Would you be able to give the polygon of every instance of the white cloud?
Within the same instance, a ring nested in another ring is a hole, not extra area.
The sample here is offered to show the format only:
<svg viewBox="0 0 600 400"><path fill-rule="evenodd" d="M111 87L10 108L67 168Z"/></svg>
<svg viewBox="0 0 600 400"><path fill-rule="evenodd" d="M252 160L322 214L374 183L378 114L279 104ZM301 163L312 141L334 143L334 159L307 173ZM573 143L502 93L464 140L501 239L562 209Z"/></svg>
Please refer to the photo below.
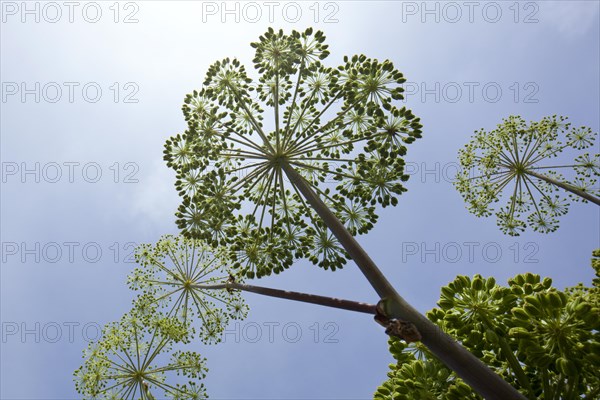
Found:
<svg viewBox="0 0 600 400"><path fill-rule="evenodd" d="M560 33L572 38L580 36L586 33L594 24L597 20L600 9L600 3L593 1L549 1L551 2L537 3L541 5L540 9L539 18L540 22L553 26Z"/></svg>
<svg viewBox="0 0 600 400"><path fill-rule="evenodd" d="M160 159L148 163L145 175L140 177L140 183L138 190L134 193L130 202L131 206L131 213L136 220L144 224L145 227L149 227L164 226L167 221L174 221L174 213L180 201L174 186L175 179L171 170Z"/></svg>

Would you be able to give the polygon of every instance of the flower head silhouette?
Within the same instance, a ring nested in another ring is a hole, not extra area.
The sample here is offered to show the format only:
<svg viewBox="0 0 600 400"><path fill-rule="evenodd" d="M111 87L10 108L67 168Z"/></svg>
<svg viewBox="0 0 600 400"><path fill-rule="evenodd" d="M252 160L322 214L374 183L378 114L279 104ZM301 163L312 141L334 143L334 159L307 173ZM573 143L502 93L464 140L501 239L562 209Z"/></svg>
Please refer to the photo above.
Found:
<svg viewBox="0 0 600 400"><path fill-rule="evenodd" d="M215 343L221 341L221 334L231 319L241 319L247 315L247 307L238 291L205 289L203 286L226 283L229 278L230 264L222 251L217 250L197 239L192 239L179 236L165 235L155 245L143 244L136 249L136 259L141 266L135 269L128 279L131 288L143 292L135 302L138 309L157 309L170 317L177 317L184 323L189 323L193 329L195 319L199 324L199 337L206 343Z"/></svg>
<svg viewBox="0 0 600 400"><path fill-rule="evenodd" d="M169 139L165 146L165 160L177 173L176 186L184 200L177 213L177 223L185 236L209 240L214 245L228 243L237 259L236 265L250 277L267 275L288 268L295 257L305 257L321 267L332 270L341 267L348 255L334 242L329 240L326 230L299 192L298 179L304 180L345 224L353 234L369 232L377 218L374 205L397 205L397 196L406 190L402 183L409 178L404 172L405 146L421 136L421 122L407 109L393 104L402 97L404 77L390 61L380 61L361 55L344 58L344 63L336 68L322 64L329 54L324 34L308 29L301 33L293 31L289 35L269 29L252 47L256 49L254 67L260 76L254 80L238 60L225 59L210 66L202 88L186 96L183 112L189 127L186 131Z"/></svg>
<svg viewBox="0 0 600 400"><path fill-rule="evenodd" d="M177 320L157 313L151 317L135 308L118 322L107 325L103 330L103 336L100 341L91 343L84 353L85 362L75 373L76 389L86 399L135 399L150 400L156 398L189 399L206 399L205 386L197 381L206 375L205 359L197 353L177 350L173 351L174 343L188 341L189 334L186 325Z"/></svg>
<svg viewBox="0 0 600 400"><path fill-rule="evenodd" d="M494 130L487 132L483 129L475 133L471 142L458 152L462 169L458 174L455 185L467 204L468 209L477 216L488 216L495 212L498 224L503 232L516 237L529 226L536 231L547 233L558 229L558 218L567 213L570 199L583 202L592 201L600 206L599 192L596 177L600 176L600 154L581 153L572 161L557 161L564 150L582 150L592 146L597 136L589 127L574 128L562 117L553 116L528 124L519 116L510 116ZM503 205L496 208L498 202ZM569 174L566 178L562 172Z"/></svg>

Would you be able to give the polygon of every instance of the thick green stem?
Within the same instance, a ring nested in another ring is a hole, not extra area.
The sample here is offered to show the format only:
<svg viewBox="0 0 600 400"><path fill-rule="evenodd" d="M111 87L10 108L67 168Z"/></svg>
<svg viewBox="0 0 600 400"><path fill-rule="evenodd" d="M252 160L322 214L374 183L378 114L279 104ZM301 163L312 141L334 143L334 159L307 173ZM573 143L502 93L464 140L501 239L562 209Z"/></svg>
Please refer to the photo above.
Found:
<svg viewBox="0 0 600 400"><path fill-rule="evenodd" d="M225 289L230 289L244 291L268 296L314 304L329 307L376 315L376 305L329 297L304 293L270 288L250 285L233 282L210 285L193 285L193 288L210 290Z"/></svg>
<svg viewBox="0 0 600 400"><path fill-rule="evenodd" d="M600 206L600 198L597 197L583 191L567 183L561 182L544 175L540 174L529 169L525 172L529 175L533 176L546 182L561 188L576 195L594 203Z"/></svg>
<svg viewBox="0 0 600 400"><path fill-rule="evenodd" d="M387 317L399 319L412 323L418 330L422 337L422 341L436 357L456 373L479 394L485 398L502 400L515 399L527 399L523 395L496 374L482 362L410 305L399 295L374 262L345 227L314 191L302 176L288 164L284 162L282 166L289 180L302 194L343 246L380 297L384 302L384 311Z"/></svg>

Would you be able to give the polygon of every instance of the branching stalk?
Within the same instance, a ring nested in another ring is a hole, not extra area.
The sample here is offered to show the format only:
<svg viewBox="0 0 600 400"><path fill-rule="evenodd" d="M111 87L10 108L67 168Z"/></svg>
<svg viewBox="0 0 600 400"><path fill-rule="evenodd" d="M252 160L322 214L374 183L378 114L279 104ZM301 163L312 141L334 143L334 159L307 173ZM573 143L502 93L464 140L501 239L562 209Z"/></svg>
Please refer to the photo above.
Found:
<svg viewBox="0 0 600 400"><path fill-rule="evenodd" d="M561 188L576 195L594 203L600 206L600 198L596 197L577 188L572 185L562 182L556 180L547 176L538 173L528 169L526 173L529 175L533 176L546 182Z"/></svg>
<svg viewBox="0 0 600 400"><path fill-rule="evenodd" d="M193 285L194 288L204 290L211 290L226 289L237 290L259 294L267 296L314 304L329 307L364 313L375 315L376 311L376 305L335 298L317 295L271 288L256 286L234 282L227 282L227 283L207 285Z"/></svg>

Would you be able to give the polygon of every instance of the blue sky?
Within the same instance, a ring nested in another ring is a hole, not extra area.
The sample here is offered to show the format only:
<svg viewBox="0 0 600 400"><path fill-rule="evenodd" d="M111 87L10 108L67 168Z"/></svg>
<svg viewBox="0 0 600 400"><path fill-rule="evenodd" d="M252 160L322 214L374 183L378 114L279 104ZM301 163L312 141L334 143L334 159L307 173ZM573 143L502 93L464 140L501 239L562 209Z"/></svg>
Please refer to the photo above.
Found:
<svg viewBox="0 0 600 400"><path fill-rule="evenodd" d="M291 30L313 26L324 31L332 53L326 63L337 66L344 56L363 53L373 58L392 60L408 79L406 104L424 122L423 138L410 146L406 160L413 174L397 208L381 210L379 223L361 242L406 300L424 312L435 306L440 288L459 274L494 275L499 282L525 270L551 277L558 288L591 281L590 253L600 245L600 213L594 205L574 203L555 234L542 235L529 232L515 239L501 235L493 218L479 220L467 212L451 181L459 150L477 128L491 129L507 115L519 114L529 121L556 114L569 116L574 125L586 125L599 132L600 4L594 1L508 2L474 2L471 9L462 2L331 2L227 3L232 13L225 13L221 2L123 2L111 9L112 3L78 3L71 11L62 3L28 2L28 14L20 2L1 2L1 151L2 167L1 216L2 223L0 399L76 399L71 374L81 363L81 351L104 323L118 319L129 307L134 294L125 287L126 276L135 265L128 262L133 243L155 242L164 233L176 233L173 214L179 202L172 173L162 162L163 142L186 128L180 109L184 95L200 87L208 66L219 58L237 57L250 68L253 52L249 45L270 26ZM367 316L246 294L251 311L247 320L232 328L224 343L209 348L197 342L191 346L208 358L210 371L205 383L212 399L368 398L384 379L390 357L382 329ZM300 261L284 274L263 279L258 284L376 303L375 294L352 262L334 274ZM298 327L303 333L295 343L290 337ZM463 253L458 257L448 251L458 248ZM269 325L274 326L274 336L269 340ZM262 335L253 341L258 326Z"/></svg>

